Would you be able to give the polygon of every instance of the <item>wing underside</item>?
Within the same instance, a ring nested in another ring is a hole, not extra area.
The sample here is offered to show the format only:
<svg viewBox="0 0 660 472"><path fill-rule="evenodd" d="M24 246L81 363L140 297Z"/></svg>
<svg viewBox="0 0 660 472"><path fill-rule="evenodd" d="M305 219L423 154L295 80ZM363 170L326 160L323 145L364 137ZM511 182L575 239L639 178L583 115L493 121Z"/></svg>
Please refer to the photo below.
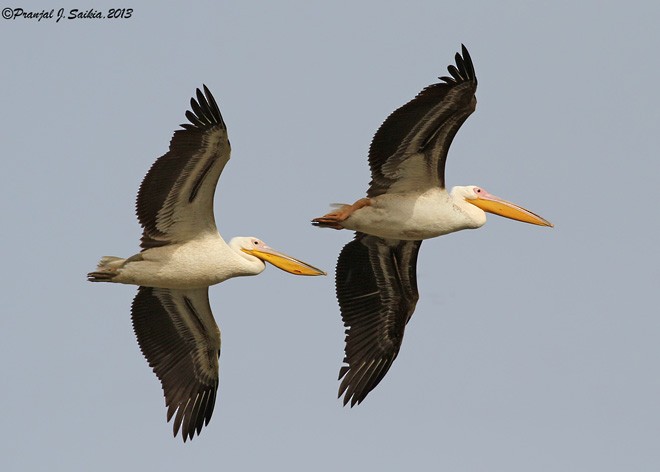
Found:
<svg viewBox="0 0 660 472"><path fill-rule="evenodd" d="M459 128L471 113L475 110L477 81L472 61L467 50L463 45L461 54L457 53L455 57L456 64L448 67L450 77L441 77L441 82L426 87L415 98L392 113L384 122L374 136L369 150L369 161L372 177L367 196L372 197L388 192L403 192L411 190L418 190L422 187L445 187L445 164L450 145Z"/></svg>
<svg viewBox="0 0 660 472"><path fill-rule="evenodd" d="M190 240L201 232L216 230L213 209L213 198L219 177L230 156L230 146L227 134L227 129L217 104L209 90L204 85L204 95L198 88L196 98L191 98L191 110L185 114L190 123L180 125L183 129L175 131L171 141L169 151L158 159L152 166L143 180L138 193L136 208L138 219L143 228L142 249Z"/></svg>
<svg viewBox="0 0 660 472"><path fill-rule="evenodd" d="M388 240L356 232L355 239L346 245L340 253L336 270L336 291L346 331L344 364L339 375L340 381L339 396L344 395L344 405L350 402L352 406L360 403L385 375L399 352L406 324L412 315L418 298L416 278L416 263L421 241L410 241Z"/></svg>
<svg viewBox="0 0 660 472"><path fill-rule="evenodd" d="M141 350L162 384L167 406L167 421L174 417L173 429L175 437L181 428L183 440L192 439L195 433L199 434L203 426L210 421L214 407L219 379L218 362L220 351L220 332L210 309L207 288L183 290L140 287L132 305L133 326Z"/></svg>

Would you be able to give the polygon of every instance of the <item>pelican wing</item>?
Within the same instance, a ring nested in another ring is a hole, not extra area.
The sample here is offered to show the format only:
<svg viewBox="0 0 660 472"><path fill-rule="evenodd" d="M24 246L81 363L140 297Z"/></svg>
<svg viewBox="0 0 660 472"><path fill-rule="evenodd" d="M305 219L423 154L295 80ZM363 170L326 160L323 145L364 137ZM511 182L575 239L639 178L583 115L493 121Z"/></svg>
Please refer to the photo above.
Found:
<svg viewBox="0 0 660 472"><path fill-rule="evenodd" d="M213 209L213 199L218 179L230 156L230 145L227 135L227 129L216 102L208 88L204 85L204 94L197 88L196 98L191 99L191 111L187 111L186 116L191 123L181 125L183 129L175 130L168 152L157 160L150 169L141 184L137 198L136 211L139 221L143 228L141 247L145 249L190 240L201 232L216 231Z"/></svg>
<svg viewBox="0 0 660 472"><path fill-rule="evenodd" d="M369 154L369 161L372 177L367 196L374 197L387 192L400 192L427 187L445 186L445 178L444 171L448 150L455 135L462 124L475 109L477 81L471 58L466 48L462 45L462 56L458 52L455 57L456 65L447 66L451 77L440 77L441 82L426 87L415 98L392 113L384 122L376 133L372 141Z"/></svg>
<svg viewBox="0 0 660 472"><path fill-rule="evenodd" d="M416 263L421 241L388 240L357 232L355 239L346 245L340 253L336 270L336 291L346 332L344 365L339 372L339 396L344 395L343 403L359 404L384 377L399 352L406 324L413 314L418 297L416 277Z"/></svg>
<svg viewBox="0 0 660 472"><path fill-rule="evenodd" d="M166 401L168 422L176 414L173 426L174 436L181 429L184 442L200 432L203 426L208 424L213 413L219 377L220 332L209 307L208 288L180 290L145 287L140 287L132 305L133 327L142 352L161 382Z"/></svg>

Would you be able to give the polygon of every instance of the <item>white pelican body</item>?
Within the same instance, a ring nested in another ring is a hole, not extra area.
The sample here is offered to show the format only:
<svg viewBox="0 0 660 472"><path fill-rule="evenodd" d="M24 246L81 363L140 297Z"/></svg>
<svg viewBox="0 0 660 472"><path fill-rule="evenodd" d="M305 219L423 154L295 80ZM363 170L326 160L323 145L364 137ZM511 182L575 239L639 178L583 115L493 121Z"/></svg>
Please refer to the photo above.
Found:
<svg viewBox="0 0 660 472"><path fill-rule="evenodd" d="M355 212L341 222L344 229L349 229L389 239L406 240L419 240L428 239L464 229L478 228L486 222L484 213L462 199L457 199L442 188L431 188L421 192L412 192L397 194L385 194L371 198L370 204Z"/></svg>
<svg viewBox="0 0 660 472"><path fill-rule="evenodd" d="M449 194L445 189L445 165L449 147L460 126L475 109L477 80L469 53L463 45L462 53L455 56L456 64L448 67L450 77L441 77L441 82L428 86L412 100L393 112L379 128L370 146L369 159L372 179L366 197L313 220L316 226L357 231L354 240L345 245L339 256L336 271L336 293L346 330L344 366L340 369L339 397L344 395L344 403L359 404L378 384L386 374L399 351L407 323L413 314L418 297L416 274L416 261L422 241L460 230L478 228L485 224L487 212L538 225L553 226L548 221L523 208L494 196L477 186L455 186Z"/></svg>
<svg viewBox="0 0 660 472"><path fill-rule="evenodd" d="M233 277L260 274L264 269L267 261L288 272L298 275L325 275L323 271L272 249L255 237L237 237L226 243L217 231L213 210L213 197L219 177L230 156L230 146L225 125L216 102L208 89L204 86L205 95L199 89L186 116L190 122L174 133L168 152L155 162L143 180L138 193L136 208L138 219L143 229L141 252L126 259L112 256L103 257L95 271L88 274L89 281L131 284L140 286L131 308L134 330L141 350L161 382L166 400L168 421L176 414L173 425L174 435L181 429L183 440L190 439L208 423L213 413L219 377L220 332L212 313L208 298L208 287Z"/></svg>
<svg viewBox="0 0 660 472"><path fill-rule="evenodd" d="M255 238L233 238L228 245L218 234L208 233L187 242L148 249L127 260L121 259L107 263L118 266L117 274L111 282L153 287L178 289L203 288L220 283L230 278L241 276L257 275L265 269L265 264L259 259L241 251L240 244L244 239L246 248L250 240L259 241Z"/></svg>

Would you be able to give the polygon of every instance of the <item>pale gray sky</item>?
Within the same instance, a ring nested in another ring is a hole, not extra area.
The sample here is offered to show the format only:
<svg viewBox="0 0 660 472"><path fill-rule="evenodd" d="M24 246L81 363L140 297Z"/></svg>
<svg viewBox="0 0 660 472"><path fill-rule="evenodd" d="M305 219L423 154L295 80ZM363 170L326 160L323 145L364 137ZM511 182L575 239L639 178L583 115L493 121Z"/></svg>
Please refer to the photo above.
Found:
<svg viewBox="0 0 660 472"><path fill-rule="evenodd" d="M89 471L198 469L326 471L349 470L553 471L660 471L660 318L657 306L660 272L658 193L660 126L660 6L655 2L449 2L252 2L143 5L101 1L92 5L98 11L124 6L134 8L131 20L0 20L3 171L0 175L3 315L0 319L1 390L0 469ZM485 228L424 242L419 263L420 299L399 356L386 378L359 408L342 408L336 397L344 334L334 294L334 260L352 233L313 228L308 220L325 212L330 203L363 197L369 178L366 156L371 137L385 117L445 72L463 42L470 49L479 81L477 110L458 133L447 164L448 185L477 184L548 218L557 226L552 231L491 216ZM212 422L197 439L185 444L172 436L159 383L139 351L131 328L130 307L135 287L86 283L85 275L103 254L127 256L137 252L140 230L133 212L138 185L155 158L164 153L193 93L204 82L214 92L228 126L234 153L216 193L216 215L222 236L257 235L279 249L329 271L328 278L296 278L270 267L259 277L239 279L211 288L211 303L223 334L219 396ZM2 7L88 9L68 2L5 3Z"/></svg>

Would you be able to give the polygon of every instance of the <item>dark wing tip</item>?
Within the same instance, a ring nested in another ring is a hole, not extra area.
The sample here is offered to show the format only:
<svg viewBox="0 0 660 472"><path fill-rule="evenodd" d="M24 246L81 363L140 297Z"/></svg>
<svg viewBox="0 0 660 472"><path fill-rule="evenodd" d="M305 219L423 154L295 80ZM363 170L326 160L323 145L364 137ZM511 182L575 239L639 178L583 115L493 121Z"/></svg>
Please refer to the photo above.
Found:
<svg viewBox="0 0 660 472"><path fill-rule="evenodd" d="M203 85L204 92L198 88L196 90L196 98L192 97L190 101L191 110L187 111L185 116L191 122L179 125L186 130L195 129L205 130L218 125L223 129L226 129L226 125L223 119L216 101L207 86Z"/></svg>
<svg viewBox="0 0 660 472"><path fill-rule="evenodd" d="M398 353L398 348L394 355L388 355L375 359L368 363L360 365L356 367L346 366L342 366L340 373L340 379L344 377L340 385L338 392L338 397L342 398L343 407L350 403L351 408L362 403L365 399L381 382L389 370Z"/></svg>
<svg viewBox="0 0 660 472"><path fill-rule="evenodd" d="M449 84L457 84L465 82L472 82L476 85L477 81L475 72L471 57L467 49L464 44L461 44L461 53L455 53L455 65L451 64L447 67L450 77L444 76L438 78L442 81Z"/></svg>
<svg viewBox="0 0 660 472"><path fill-rule="evenodd" d="M181 403L172 412L168 411L168 423L172 417L175 410L176 412L176 417L173 424L173 435L175 438L180 430L181 436L184 443L188 440L193 440L195 435L199 436L203 427L209 424L214 408L217 392L217 382L213 385L209 386L198 392L194 400L185 404Z"/></svg>

